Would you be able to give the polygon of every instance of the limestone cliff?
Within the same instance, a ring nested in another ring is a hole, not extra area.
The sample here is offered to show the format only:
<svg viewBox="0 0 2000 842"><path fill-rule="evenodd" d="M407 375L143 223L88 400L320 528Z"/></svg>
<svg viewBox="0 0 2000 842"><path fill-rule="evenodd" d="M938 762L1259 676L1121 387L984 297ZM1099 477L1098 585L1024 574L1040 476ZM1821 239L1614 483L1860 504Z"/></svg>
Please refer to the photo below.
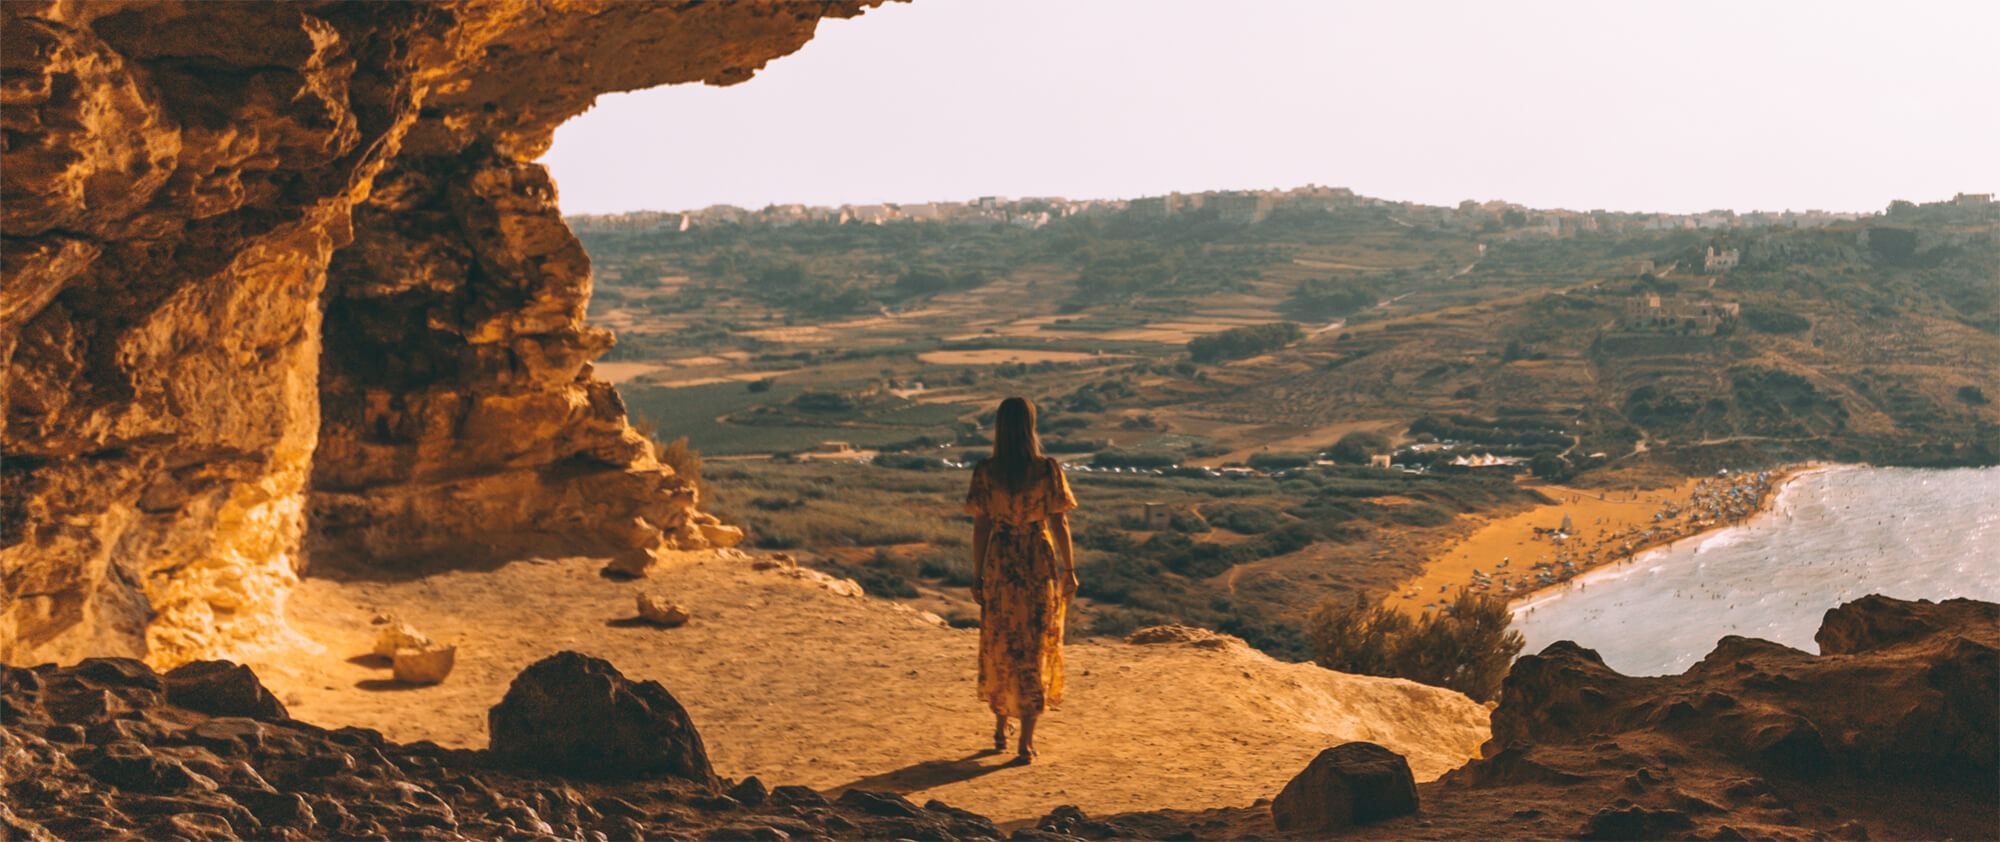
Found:
<svg viewBox="0 0 2000 842"><path fill-rule="evenodd" d="M580 321L590 287L587 258L556 214L554 185L533 161L558 126L605 92L684 82L731 84L809 41L820 17L854 15L874 1L677 3L86 3L45 1L0 5L0 231L6 283L0 289L0 428L6 459L0 479L0 570L5 571L0 658L18 664L102 654L141 656L158 665L242 651L283 637L282 604L310 546L381 561L566 547L632 557L731 541L733 533L697 510L693 491L627 426L618 396L588 366L613 340Z"/></svg>

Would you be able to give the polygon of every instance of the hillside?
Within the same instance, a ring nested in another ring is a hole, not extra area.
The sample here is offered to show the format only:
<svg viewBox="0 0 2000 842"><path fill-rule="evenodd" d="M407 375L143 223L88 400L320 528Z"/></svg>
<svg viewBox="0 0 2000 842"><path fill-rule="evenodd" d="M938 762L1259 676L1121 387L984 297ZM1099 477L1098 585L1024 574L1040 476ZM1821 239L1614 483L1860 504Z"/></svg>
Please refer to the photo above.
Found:
<svg viewBox="0 0 2000 842"><path fill-rule="evenodd" d="M618 331L621 344L596 366L662 441L679 437L709 459L707 500L760 547L787 551L948 615L967 608L950 590L964 584L959 465L983 455L992 403L1011 393L1037 400L1044 445L1067 461L1084 504L1075 525L1089 606L1079 623L1104 634L1170 621L1224 629L1285 660L1310 657L1302 620L1322 599L1383 595L1466 532L1542 499L1518 474L1581 488L1667 488L1693 476L1812 460L1919 465L1988 464L2000 457L2000 291L2000 215L1990 206L1937 203L1799 229L1782 224L1663 229L1611 214L1597 230L1563 228L1512 208L1443 209L1359 199L1329 208L1281 208L1253 224L1197 210L1158 218L1125 213L1062 217L1035 229L971 222L720 224L657 231L578 221L597 285L590 318ZM1450 463L1486 454L1514 466L1465 470ZM816 453L840 441L875 459ZM1396 470L1357 465L1381 453Z"/></svg>

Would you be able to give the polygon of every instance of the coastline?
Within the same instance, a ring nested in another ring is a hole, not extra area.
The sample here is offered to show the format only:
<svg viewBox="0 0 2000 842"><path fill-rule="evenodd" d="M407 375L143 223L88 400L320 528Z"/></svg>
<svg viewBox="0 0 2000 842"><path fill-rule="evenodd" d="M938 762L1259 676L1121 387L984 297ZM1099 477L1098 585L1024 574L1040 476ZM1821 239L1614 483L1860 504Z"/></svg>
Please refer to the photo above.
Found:
<svg viewBox="0 0 2000 842"><path fill-rule="evenodd" d="M1508 599L1510 611L1518 612L1562 595L1587 574L1637 560L1642 555L1745 522L1772 509L1782 489L1804 475L1839 466L1805 463L1756 472L1687 479L1675 486L1617 492L1595 492L1552 485L1542 488L1557 502L1489 521L1427 562L1421 574L1404 581L1383 602L1384 606L1413 615L1441 609L1460 587ZM1573 521L1570 533L1559 529L1566 519Z"/></svg>
<svg viewBox="0 0 2000 842"><path fill-rule="evenodd" d="M1538 606L1571 594L1570 586L1587 587L1594 574L1616 569L1630 563L1643 562L1655 554L1669 551L1684 542L1707 538L1724 530L1743 525L1762 515L1774 512L1786 489L1805 477L1852 466L1848 465L1816 462L1782 466L1771 471L1774 475L1760 493L1754 506L1743 515L1721 522L1714 522L1690 531L1638 545L1621 557L1616 556L1581 567L1570 578L1509 596L1509 611L1517 616Z"/></svg>

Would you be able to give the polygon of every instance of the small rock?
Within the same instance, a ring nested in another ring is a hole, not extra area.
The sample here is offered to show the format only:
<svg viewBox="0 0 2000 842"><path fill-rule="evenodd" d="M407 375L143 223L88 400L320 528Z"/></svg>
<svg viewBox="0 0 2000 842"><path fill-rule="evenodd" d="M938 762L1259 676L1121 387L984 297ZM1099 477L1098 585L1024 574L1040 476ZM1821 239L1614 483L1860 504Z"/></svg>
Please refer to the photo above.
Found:
<svg viewBox="0 0 2000 842"><path fill-rule="evenodd" d="M380 631L372 654L382 657L393 657L399 649L426 649L434 646L433 641L408 624L402 623L392 623Z"/></svg>
<svg viewBox="0 0 2000 842"><path fill-rule="evenodd" d="M766 570L782 568L793 568L797 566L795 560L788 553L778 552L765 557L756 558L752 563L752 568L756 570Z"/></svg>
<svg viewBox="0 0 2000 842"><path fill-rule="evenodd" d="M770 797L775 803L799 806L824 806L829 803L819 792L803 785L780 785L771 790Z"/></svg>
<svg viewBox="0 0 2000 842"><path fill-rule="evenodd" d="M752 776L746 778L735 786L728 790L727 795L743 804L753 806L761 805L768 798L769 791L765 784L757 777Z"/></svg>
<svg viewBox="0 0 2000 842"><path fill-rule="evenodd" d="M172 704L214 716L238 716L270 721L281 721L289 718L285 707L259 680L250 668L232 662L216 660L190 662L168 672L164 677L167 698Z"/></svg>
<svg viewBox="0 0 2000 842"><path fill-rule="evenodd" d="M441 683L451 672L455 664L456 646L438 646L433 644L422 648L404 648L396 650L393 656L393 670L395 679L402 683L427 685Z"/></svg>
<svg viewBox="0 0 2000 842"><path fill-rule="evenodd" d="M515 678L502 701L490 710L488 734L494 756L548 770L596 777L665 774L702 782L715 780L703 743L684 707L657 681L631 682L606 661L565 650L531 665Z"/></svg>
<svg viewBox="0 0 2000 842"><path fill-rule="evenodd" d="M1584 826L1578 838L1589 840L1621 840L1669 838L1693 828L1694 824L1685 813L1673 810L1652 810L1635 805L1622 808L1605 808L1594 815Z"/></svg>
<svg viewBox="0 0 2000 842"><path fill-rule="evenodd" d="M742 541L744 537L744 531L737 527L718 523L714 524L703 523L697 525L700 533L710 546L721 548L733 547Z"/></svg>
<svg viewBox="0 0 2000 842"><path fill-rule="evenodd" d="M919 815L918 808L908 800L896 794L858 790L848 790L842 794L835 804L877 816L914 817Z"/></svg>
<svg viewBox="0 0 2000 842"><path fill-rule="evenodd" d="M1325 832L1354 824L1364 823L1417 812L1418 800L1414 778L1405 758L1383 747L1368 742L1350 742L1322 751L1301 773L1291 780L1272 802L1270 810L1277 828L1286 831Z"/></svg>
<svg viewBox="0 0 2000 842"><path fill-rule="evenodd" d="M671 628L686 624L692 617L691 612L684 606L670 601L663 595L642 593L637 596L637 608L642 619L659 626Z"/></svg>

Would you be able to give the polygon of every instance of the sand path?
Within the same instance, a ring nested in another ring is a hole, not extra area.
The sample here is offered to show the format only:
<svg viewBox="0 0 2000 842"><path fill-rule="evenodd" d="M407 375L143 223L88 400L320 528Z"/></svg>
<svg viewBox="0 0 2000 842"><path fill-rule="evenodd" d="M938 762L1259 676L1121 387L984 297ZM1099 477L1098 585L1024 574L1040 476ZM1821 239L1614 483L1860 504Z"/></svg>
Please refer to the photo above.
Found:
<svg viewBox="0 0 2000 842"><path fill-rule="evenodd" d="M326 651L252 663L297 718L326 726L361 725L400 741L429 740L451 747L484 747L486 713L523 666L566 648L608 659L631 678L659 680L689 708L720 774L834 790L851 787L903 792L919 802L935 797L1004 822L1031 820L1064 803L1094 814L1144 809L1243 806L1273 795L1321 749L1352 739L1374 740L1408 756L1419 780L1430 780L1475 755L1488 734L1487 709L1458 694L1402 680L1348 676L1307 665L1279 663L1239 645L1207 648L1186 643L1145 645L1087 639L1068 646L1068 702L1039 729L1040 759L1033 767L1002 766L1008 756L988 754L991 717L974 698L976 630L953 630L906 606L870 597L841 596L779 570L755 570L744 558L715 557L639 581L609 581L592 559L516 561L487 571L444 571L396 580L307 578L291 600L291 622ZM443 685L405 689L366 658L378 614L394 614L460 651L457 669ZM663 591L693 608L698 619L686 627L662 631L633 621L636 592Z"/></svg>

